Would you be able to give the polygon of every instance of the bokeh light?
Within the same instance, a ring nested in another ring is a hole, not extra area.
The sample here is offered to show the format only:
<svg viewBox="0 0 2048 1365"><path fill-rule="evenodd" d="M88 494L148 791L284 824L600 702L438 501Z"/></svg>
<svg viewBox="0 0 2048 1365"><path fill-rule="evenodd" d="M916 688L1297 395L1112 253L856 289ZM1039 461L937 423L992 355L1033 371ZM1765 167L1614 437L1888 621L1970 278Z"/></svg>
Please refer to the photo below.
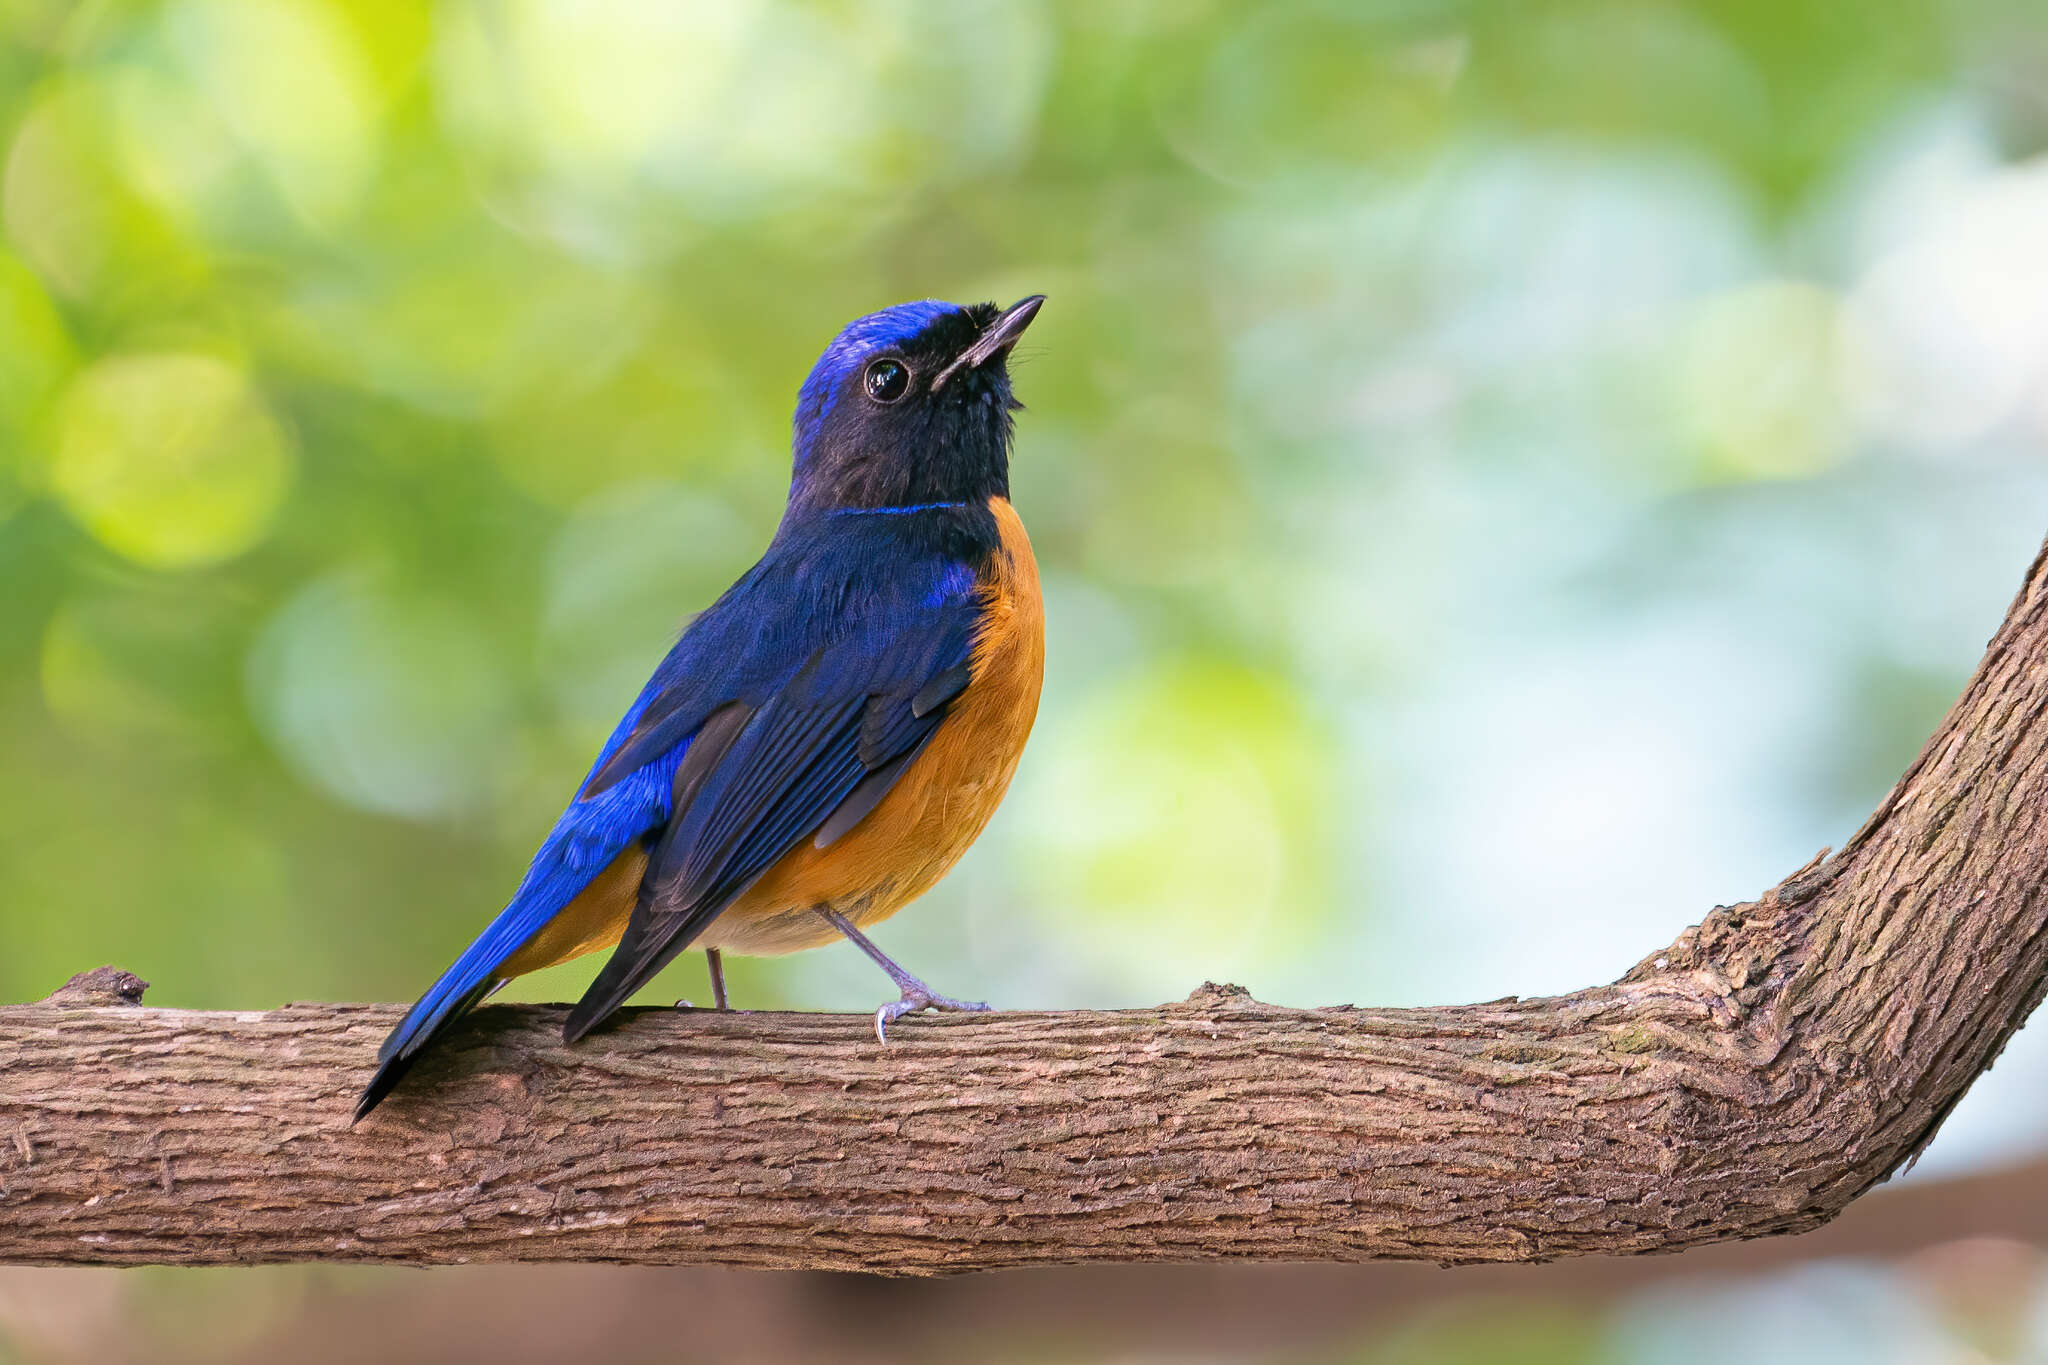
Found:
<svg viewBox="0 0 2048 1365"><path fill-rule="evenodd" d="M48 475L50 486L69 511L105 545L147 567L173 569L211 563L239 554L262 539L290 486L294 458L287 438L239 368L214 356L190 353L113 355L78 373L62 400L57 439Z"/></svg>
<svg viewBox="0 0 2048 1365"><path fill-rule="evenodd" d="M518 742L503 664L493 654L491 643L458 609L428 597L393 595L367 574L346 573L310 584L277 614L250 657L250 689L257 714L281 752L303 778L341 800L373 811L422 818L472 810L488 798Z"/></svg>

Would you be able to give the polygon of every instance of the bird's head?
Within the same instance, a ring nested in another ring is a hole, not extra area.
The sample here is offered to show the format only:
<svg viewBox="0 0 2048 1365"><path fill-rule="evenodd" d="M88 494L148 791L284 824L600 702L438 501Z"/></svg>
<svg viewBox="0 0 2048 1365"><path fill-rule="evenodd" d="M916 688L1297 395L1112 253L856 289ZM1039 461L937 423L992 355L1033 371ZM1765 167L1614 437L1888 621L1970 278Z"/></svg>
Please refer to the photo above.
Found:
<svg viewBox="0 0 2048 1365"><path fill-rule="evenodd" d="M1008 456L1015 402L1007 369L1008 355L1045 300L1035 294L1003 310L990 303L963 306L932 300L901 304L860 318L841 331L817 362L800 391L795 417L794 466L790 503L792 513L984 500L1008 494Z"/></svg>

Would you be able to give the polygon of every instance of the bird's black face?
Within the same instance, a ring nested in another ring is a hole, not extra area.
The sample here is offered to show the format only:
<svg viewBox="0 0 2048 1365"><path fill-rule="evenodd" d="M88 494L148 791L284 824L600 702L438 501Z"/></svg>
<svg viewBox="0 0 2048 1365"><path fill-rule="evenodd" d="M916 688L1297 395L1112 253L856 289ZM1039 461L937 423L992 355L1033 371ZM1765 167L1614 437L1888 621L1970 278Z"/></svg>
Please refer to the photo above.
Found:
<svg viewBox="0 0 2048 1365"><path fill-rule="evenodd" d="M980 502L1008 494L1008 461L1014 400L1007 368L1009 353L1044 301L1034 295L1003 311L988 303L962 307L937 303L905 304L861 319L841 333L817 364L800 395L796 419L796 458L791 511L921 506L929 503Z"/></svg>

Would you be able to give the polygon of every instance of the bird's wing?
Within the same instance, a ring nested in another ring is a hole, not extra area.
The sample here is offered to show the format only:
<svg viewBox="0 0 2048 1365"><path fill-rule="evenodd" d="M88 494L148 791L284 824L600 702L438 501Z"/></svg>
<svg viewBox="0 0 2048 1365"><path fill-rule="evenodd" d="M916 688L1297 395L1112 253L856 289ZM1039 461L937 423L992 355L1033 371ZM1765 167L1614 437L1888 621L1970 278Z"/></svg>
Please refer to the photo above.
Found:
<svg viewBox="0 0 2048 1365"><path fill-rule="evenodd" d="M689 626L622 719L580 790L543 843L509 904L409 1010L380 1048L379 1068L358 1105L358 1118L376 1105L434 1037L503 982L499 969L634 843L660 838L649 868L664 884L727 886L739 868L766 869L778 839L783 851L808 834L841 833L878 801L965 683L968 651L980 609L974 576L957 547L916 549L882 531L849 528L845 533L781 543ZM640 908L599 984L634 977L620 1001L684 947L724 902L694 919L667 913L651 923ZM860 738L850 768L844 754L848 724Z"/></svg>
<svg viewBox="0 0 2048 1365"><path fill-rule="evenodd" d="M673 811L651 855L640 898L620 945L569 1018L565 1032L572 1042L608 1015L699 935L712 919L785 855L806 839L829 845L874 807L925 744L968 681L969 656L982 605L973 574L964 563L920 556L915 563L858 564L848 582L823 585L840 606L824 639L804 639L805 651L771 686L721 700L689 726L695 737L675 770ZM647 741L631 736L620 749L635 763L672 721L704 704L700 697L680 707L648 706ZM612 775L607 765L592 782L593 788Z"/></svg>

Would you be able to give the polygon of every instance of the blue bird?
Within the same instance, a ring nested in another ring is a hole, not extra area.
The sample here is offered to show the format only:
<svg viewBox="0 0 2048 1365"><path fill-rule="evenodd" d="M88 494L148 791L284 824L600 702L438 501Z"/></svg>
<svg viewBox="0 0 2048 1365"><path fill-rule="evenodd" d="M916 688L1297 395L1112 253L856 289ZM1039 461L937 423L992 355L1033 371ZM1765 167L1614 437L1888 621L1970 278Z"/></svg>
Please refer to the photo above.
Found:
<svg viewBox="0 0 2048 1365"><path fill-rule="evenodd" d="M387 1038L355 1112L358 1121L379 1105L437 1034L511 978L616 944L616 949L566 1020L565 1040L577 1042L688 947L707 950L717 1006L726 1007L720 953L778 954L848 938L889 974L901 995L876 1011L875 1032L911 1011L987 1009L940 995L893 962L861 932L933 887L977 837L1003 797L1035 718L1043 672L1043 616L1035 559L1008 493L1014 409L1007 358L1045 300L1033 295L1004 310L927 300L889 308L853 321L825 350L798 393L788 507L764 556L686 629L625 715L504 909L416 1003Z"/></svg>

